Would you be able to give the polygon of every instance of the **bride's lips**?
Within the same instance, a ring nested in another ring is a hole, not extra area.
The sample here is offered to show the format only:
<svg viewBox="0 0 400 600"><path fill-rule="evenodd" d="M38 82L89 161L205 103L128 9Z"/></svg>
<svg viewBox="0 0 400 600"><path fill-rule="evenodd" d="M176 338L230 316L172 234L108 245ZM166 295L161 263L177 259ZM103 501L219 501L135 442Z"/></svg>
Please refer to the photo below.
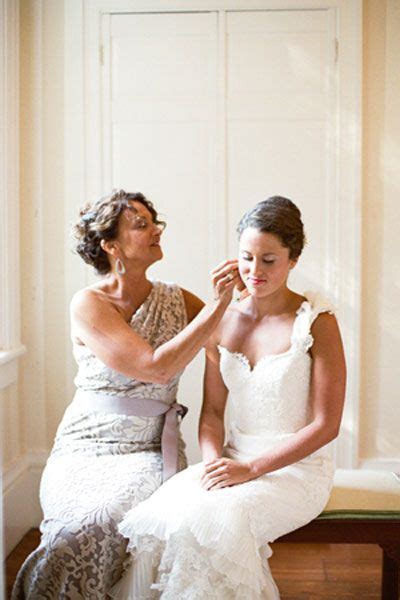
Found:
<svg viewBox="0 0 400 600"><path fill-rule="evenodd" d="M248 280L251 284L256 286L261 285L267 282L265 281L267 280L255 278L251 277L249 277Z"/></svg>

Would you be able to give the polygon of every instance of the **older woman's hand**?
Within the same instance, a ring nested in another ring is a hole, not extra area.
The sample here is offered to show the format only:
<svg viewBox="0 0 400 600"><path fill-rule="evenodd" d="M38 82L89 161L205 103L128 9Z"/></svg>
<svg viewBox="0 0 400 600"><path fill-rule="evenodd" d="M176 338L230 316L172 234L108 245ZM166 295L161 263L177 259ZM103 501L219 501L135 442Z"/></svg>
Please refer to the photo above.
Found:
<svg viewBox="0 0 400 600"><path fill-rule="evenodd" d="M222 457L209 462L204 465L204 472L201 478L201 486L208 490L213 490L231 486L246 482L256 477L250 462L242 462L233 460L228 458Z"/></svg>
<svg viewBox="0 0 400 600"><path fill-rule="evenodd" d="M238 270L238 262L236 259L228 260L221 263L210 271L214 293L214 300L219 301L224 301L231 302L233 291L235 287L241 286L242 282Z"/></svg>

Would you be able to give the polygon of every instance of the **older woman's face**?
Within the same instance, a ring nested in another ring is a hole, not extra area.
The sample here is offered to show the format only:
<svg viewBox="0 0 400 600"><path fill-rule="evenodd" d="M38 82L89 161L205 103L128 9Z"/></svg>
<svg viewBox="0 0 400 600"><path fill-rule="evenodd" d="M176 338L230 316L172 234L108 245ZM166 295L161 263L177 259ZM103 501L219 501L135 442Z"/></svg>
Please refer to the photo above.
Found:
<svg viewBox="0 0 400 600"><path fill-rule="evenodd" d="M118 234L116 240L125 260L134 259L149 265L161 259L163 255L160 243L162 232L162 228L153 222L153 218L150 212L144 205L139 202L132 202L133 210L126 209L122 212L119 223Z"/></svg>
<svg viewBox="0 0 400 600"><path fill-rule="evenodd" d="M297 262L289 258L289 248L282 245L280 238L273 234L260 231L251 227L249 227L243 231L240 239L239 250L239 272L250 294L257 297L263 297L273 293L286 284L289 273Z"/></svg>

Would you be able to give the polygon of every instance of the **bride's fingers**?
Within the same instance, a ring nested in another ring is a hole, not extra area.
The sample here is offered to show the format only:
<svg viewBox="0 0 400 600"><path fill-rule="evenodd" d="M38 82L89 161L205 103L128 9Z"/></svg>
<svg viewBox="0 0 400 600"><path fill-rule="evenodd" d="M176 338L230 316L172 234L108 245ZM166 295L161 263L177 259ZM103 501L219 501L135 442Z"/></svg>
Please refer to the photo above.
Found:
<svg viewBox="0 0 400 600"><path fill-rule="evenodd" d="M221 473L217 476L208 476L204 478L201 482L202 484L203 485L207 486L210 482L214 481L218 478L224 475L225 474Z"/></svg>
<svg viewBox="0 0 400 600"><path fill-rule="evenodd" d="M215 470L225 465L226 461L223 457L222 459L218 459L212 462L208 463L204 466L204 472L205 474L210 473Z"/></svg>
<svg viewBox="0 0 400 600"><path fill-rule="evenodd" d="M227 478L229 476L225 473L219 474L221 475L206 478L202 481L201 485L206 488L210 488L211 487L217 483Z"/></svg>
<svg viewBox="0 0 400 600"><path fill-rule="evenodd" d="M204 464L203 467L203 471L201 476L201 480L204 480L211 473L225 464L225 459L223 458L218 458Z"/></svg>
<svg viewBox="0 0 400 600"><path fill-rule="evenodd" d="M225 467L221 467L217 469L216 469L213 471L205 474L203 478L205 480L209 480L222 475L226 474L226 472L227 472Z"/></svg>
<svg viewBox="0 0 400 600"><path fill-rule="evenodd" d="M206 482L213 480L222 476L227 476L228 472L226 466L222 465L224 466L219 467L214 470L207 473L205 471L203 474L201 481Z"/></svg>
<svg viewBox="0 0 400 600"><path fill-rule="evenodd" d="M205 485L206 489L210 490L211 489L227 481L228 481L228 479L227 475L221 475L221 476L213 478L206 483Z"/></svg>
<svg viewBox="0 0 400 600"><path fill-rule="evenodd" d="M215 490L224 488L233 486L232 485L232 484L233 483L228 480L221 482L212 487L209 491L215 491Z"/></svg>
<svg viewBox="0 0 400 600"><path fill-rule="evenodd" d="M219 479L228 477L229 476L229 472L226 466L223 466L209 473L204 474L203 482L214 481L219 480Z"/></svg>

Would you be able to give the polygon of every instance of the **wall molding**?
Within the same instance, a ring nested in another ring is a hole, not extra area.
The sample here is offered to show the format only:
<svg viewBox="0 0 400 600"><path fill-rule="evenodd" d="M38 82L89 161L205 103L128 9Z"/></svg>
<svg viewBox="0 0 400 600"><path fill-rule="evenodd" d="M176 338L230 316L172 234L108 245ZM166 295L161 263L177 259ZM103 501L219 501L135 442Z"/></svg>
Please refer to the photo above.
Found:
<svg viewBox="0 0 400 600"><path fill-rule="evenodd" d="M29 529L39 526L42 516L39 500L39 489L41 476L49 453L43 452L27 452L4 471L3 480L3 507L5 542L5 557L9 554Z"/></svg>
<svg viewBox="0 0 400 600"><path fill-rule="evenodd" d="M85 100L86 94L84 76L84 36L83 17L84 9L83 0L69 0L65 5L65 59L64 70L65 106L64 121L65 141L64 151L65 161L64 212L66 225L65 236L65 281L66 301L69 303L74 293L87 284L87 269L81 259L73 255L69 242L71 225L76 219L78 209L87 197L87 181L85 155ZM75 390L73 383L76 367L71 350L66 354L66 398L72 398ZM70 340L69 321L66 320L65 338Z"/></svg>
<svg viewBox="0 0 400 600"><path fill-rule="evenodd" d="M337 286L341 298L339 315L346 349L347 369L347 391L342 426L346 433L346 438L337 445L342 466L357 468L359 461L360 381L361 329L361 244L362 160L362 3L358 0L354 0L350 2L339 3L338 20L339 45L338 49L339 109L337 117L339 133L337 152L341 158L339 171L337 175L338 209L337 227L341 229L336 234L340 241L338 245Z"/></svg>
<svg viewBox="0 0 400 600"><path fill-rule="evenodd" d="M19 358L26 352L26 348L23 344L16 347L5 351L0 351L0 390L5 388L16 382L18 378L18 374Z"/></svg>
<svg viewBox="0 0 400 600"><path fill-rule="evenodd" d="M9 349L5 351L0 351L0 366L6 364L13 361L17 358L22 355L26 352L26 348L24 345L20 344L19 346Z"/></svg>
<svg viewBox="0 0 400 600"><path fill-rule="evenodd" d="M47 247L44 235L44 223L46 219L44 204L43 149L45 76L44 69L44 2L40 0L24 5L23 24L25 28L29 25L28 41L24 41L24 73L31 85L29 99L24 98L28 111L29 122L25 112L22 116L23 133L31 126L27 141L27 146L21 154L21 159L24 170L22 194L30 193L30 205L27 209L29 217L32 221L30 244L34 252L27 275L30 288L28 292L30 321L25 323L24 337L29 349L23 360L23 375L20 379L19 392L26 416L25 422L32 425L24 428L25 447L30 450L46 447L47 441L45 372L46 367L45 338L45 264ZM35 405L30 400L33 392L35 396ZM29 293L34 286L35 294Z"/></svg>
<svg viewBox="0 0 400 600"><path fill-rule="evenodd" d="M0 0L0 172L0 238L1 242L0 253L0 389L5 387L17 380L17 358L26 351L20 342L20 302L19 235L19 1Z"/></svg>
<svg viewBox="0 0 400 600"><path fill-rule="evenodd" d="M12 0L1 0L0 5L1 18L0 33L1 40L0 45L1 74L0 89L0 159L0 234L1 245L0 262L0 349L5 350L19 345L20 335L20 302L19 279L19 125L19 2Z"/></svg>
<svg viewBox="0 0 400 600"><path fill-rule="evenodd" d="M0 0L0 238L1 242L0 251L0 350L5 351L18 348L20 344L20 301L19 242L19 0ZM0 367L0 376L1 388L15 381L18 375L16 353L12 358L3 353L3 363ZM3 564L6 548L3 544L3 535L5 511L3 493L3 482L0 478L0 560ZM5 588L3 568L0 572L0 596L2 596Z"/></svg>

